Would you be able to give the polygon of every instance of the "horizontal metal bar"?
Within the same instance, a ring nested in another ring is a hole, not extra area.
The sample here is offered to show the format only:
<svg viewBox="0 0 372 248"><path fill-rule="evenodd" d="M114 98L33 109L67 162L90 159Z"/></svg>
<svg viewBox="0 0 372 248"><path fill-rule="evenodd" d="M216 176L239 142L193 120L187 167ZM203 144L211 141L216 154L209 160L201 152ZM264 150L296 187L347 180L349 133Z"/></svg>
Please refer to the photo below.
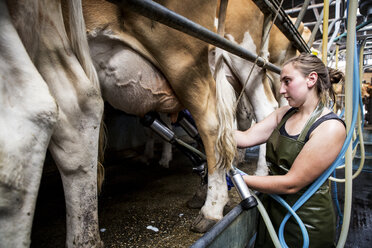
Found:
<svg viewBox="0 0 372 248"><path fill-rule="evenodd" d="M372 23L372 19L368 20L356 26L356 29L357 31L362 28L366 26L371 23ZM346 37L347 36L347 32L344 32L344 33L340 35L334 39L335 42L339 40L343 37Z"/></svg>
<svg viewBox="0 0 372 248"><path fill-rule="evenodd" d="M227 214L205 234L193 244L190 248L214 248L219 247L230 248L245 247L250 248L253 242L254 242L255 234L257 230L257 224L258 212L257 208L253 208L248 210L244 210L240 203L235 207Z"/></svg>
<svg viewBox="0 0 372 248"><path fill-rule="evenodd" d="M261 67L272 71L276 73L280 74L281 69L277 66L271 63L267 62L262 58L252 53L238 45L222 37L202 26L193 22L186 18L174 12L155 2L148 0L110 0L110 1L136 12L139 14L175 29L190 35L196 38L223 49L242 58L252 62L256 61L257 65Z"/></svg>
<svg viewBox="0 0 372 248"><path fill-rule="evenodd" d="M216 225L209 231L203 235L203 238L196 241L190 248L195 248L206 247L211 244L213 240L227 228L231 223L233 221L244 211L242 207L239 205L233 209Z"/></svg>
<svg viewBox="0 0 372 248"><path fill-rule="evenodd" d="M285 10L286 15L287 14L290 14L298 12L302 9L300 7L298 8L289 9ZM313 4L308 6L307 8L308 10L311 9L317 8L321 8L325 5L322 3L318 4ZM330 5L331 6L335 4L335 2L331 2Z"/></svg>

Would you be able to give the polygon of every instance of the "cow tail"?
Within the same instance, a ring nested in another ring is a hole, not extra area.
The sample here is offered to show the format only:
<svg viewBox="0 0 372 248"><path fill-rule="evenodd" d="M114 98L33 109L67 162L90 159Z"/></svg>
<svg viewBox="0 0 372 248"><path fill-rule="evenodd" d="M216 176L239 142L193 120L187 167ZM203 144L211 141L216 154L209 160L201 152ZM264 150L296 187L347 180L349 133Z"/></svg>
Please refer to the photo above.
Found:
<svg viewBox="0 0 372 248"><path fill-rule="evenodd" d="M224 71L223 54L222 49L216 48L216 63L214 75L216 82L217 111L217 116L219 125L218 127L218 131L216 147L217 153L217 167L222 167L226 169L230 168L234 159L237 150L236 141L234 135L234 130L236 130L236 95L234 89L228 81Z"/></svg>
<svg viewBox="0 0 372 248"><path fill-rule="evenodd" d="M69 0L68 4L69 8L70 39L72 48L84 70L86 74L95 87L100 93L100 89L97 72L94 67L93 62L91 58L88 44L86 32L85 23L83 16L82 3L78 0Z"/></svg>

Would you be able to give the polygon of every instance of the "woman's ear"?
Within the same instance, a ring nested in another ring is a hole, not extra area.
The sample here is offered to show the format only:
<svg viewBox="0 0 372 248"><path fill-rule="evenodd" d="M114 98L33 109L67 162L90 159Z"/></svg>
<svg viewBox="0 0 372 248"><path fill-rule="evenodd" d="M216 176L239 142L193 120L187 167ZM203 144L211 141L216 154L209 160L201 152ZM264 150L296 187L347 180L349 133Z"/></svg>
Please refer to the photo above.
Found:
<svg viewBox="0 0 372 248"><path fill-rule="evenodd" d="M310 89L311 88L316 84L318 78L318 74L317 73L313 71L313 72L310 73L307 77L308 81L307 79L307 85Z"/></svg>

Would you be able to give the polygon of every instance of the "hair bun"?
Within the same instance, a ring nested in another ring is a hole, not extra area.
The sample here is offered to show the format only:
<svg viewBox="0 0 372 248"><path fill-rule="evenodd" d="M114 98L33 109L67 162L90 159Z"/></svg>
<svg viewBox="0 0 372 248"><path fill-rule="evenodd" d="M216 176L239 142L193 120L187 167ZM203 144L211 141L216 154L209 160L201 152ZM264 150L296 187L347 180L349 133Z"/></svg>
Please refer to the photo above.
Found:
<svg viewBox="0 0 372 248"><path fill-rule="evenodd" d="M328 67L327 67L329 74L330 83L332 84L336 84L340 82L344 77L344 73L342 71L338 70Z"/></svg>

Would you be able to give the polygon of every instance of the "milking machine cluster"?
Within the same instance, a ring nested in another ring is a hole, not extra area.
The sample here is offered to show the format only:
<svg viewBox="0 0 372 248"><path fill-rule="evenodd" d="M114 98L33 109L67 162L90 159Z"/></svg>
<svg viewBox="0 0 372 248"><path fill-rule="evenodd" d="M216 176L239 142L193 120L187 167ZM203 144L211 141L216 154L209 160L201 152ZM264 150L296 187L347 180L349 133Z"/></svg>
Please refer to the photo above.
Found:
<svg viewBox="0 0 372 248"><path fill-rule="evenodd" d="M173 144L189 158L193 164L193 171L201 176L202 185L206 184L208 179L207 174L207 165L206 156L200 151L186 144L179 139L174 132L167 127L167 125L162 122L157 112L150 112L144 116L141 120L142 125L150 128L164 140ZM251 194L242 176L243 172L233 166L229 171L228 174L234 186L235 186L242 201L241 206L245 209L251 208L257 205L257 201ZM190 117L185 112L181 111L178 116L177 122L186 132L189 136L195 140L200 147L204 147L199 134Z"/></svg>
<svg viewBox="0 0 372 248"><path fill-rule="evenodd" d="M207 184L207 173L206 158L202 154L198 154L192 149L186 146L182 145L180 141L174 132L167 127L156 112L150 112L140 119L142 125L148 127L158 134L161 138L175 146L187 156L191 161L193 165L192 171L201 176L202 180L202 184ZM179 116L177 121L190 137L196 140L199 145L202 145L201 139L196 128L195 128L191 122L187 120L186 114L180 112Z"/></svg>

